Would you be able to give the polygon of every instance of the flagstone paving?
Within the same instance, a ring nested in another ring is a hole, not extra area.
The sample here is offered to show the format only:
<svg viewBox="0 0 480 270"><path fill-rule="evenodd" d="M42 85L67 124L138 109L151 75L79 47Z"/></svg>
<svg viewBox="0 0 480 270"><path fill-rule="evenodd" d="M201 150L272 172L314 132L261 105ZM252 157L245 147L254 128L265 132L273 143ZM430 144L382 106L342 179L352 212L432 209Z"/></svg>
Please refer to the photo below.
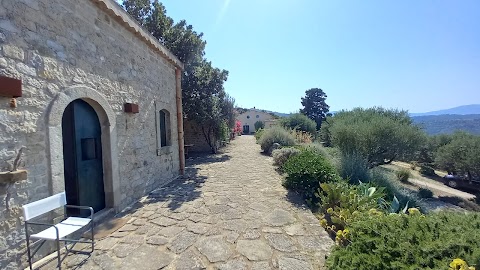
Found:
<svg viewBox="0 0 480 270"><path fill-rule="evenodd" d="M253 136L242 136L231 142L223 154L194 158L186 162L188 166L186 176L158 189L123 214L130 221L117 231L96 243L96 250L92 256L72 255L64 262L67 269L135 269L141 270L160 269L272 269L293 270L322 269L325 257L334 244L311 212L296 195L289 194L281 185L281 177L274 169L271 158L261 154Z"/></svg>

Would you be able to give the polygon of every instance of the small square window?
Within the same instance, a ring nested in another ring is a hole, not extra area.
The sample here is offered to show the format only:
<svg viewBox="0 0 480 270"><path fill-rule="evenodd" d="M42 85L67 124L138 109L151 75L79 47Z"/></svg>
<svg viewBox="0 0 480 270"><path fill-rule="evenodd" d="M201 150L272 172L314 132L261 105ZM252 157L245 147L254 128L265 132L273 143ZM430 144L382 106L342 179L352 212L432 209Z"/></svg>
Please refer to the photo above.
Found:
<svg viewBox="0 0 480 270"><path fill-rule="evenodd" d="M96 143L96 139L94 138L83 138L85 139L81 139L81 146L82 156L82 160L92 160L97 158Z"/></svg>

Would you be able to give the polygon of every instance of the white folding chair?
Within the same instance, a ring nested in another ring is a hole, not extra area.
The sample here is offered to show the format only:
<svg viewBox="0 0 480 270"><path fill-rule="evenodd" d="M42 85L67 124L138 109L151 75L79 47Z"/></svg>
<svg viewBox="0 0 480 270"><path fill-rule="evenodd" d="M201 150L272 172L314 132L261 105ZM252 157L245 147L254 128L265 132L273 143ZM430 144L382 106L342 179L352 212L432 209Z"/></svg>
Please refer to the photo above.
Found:
<svg viewBox="0 0 480 270"><path fill-rule="evenodd" d="M30 269L32 269L32 261L33 257L43 245L47 241L55 241L57 252L58 267L60 270L62 262L70 252L77 253L89 254L94 251L94 224L93 217L94 211L92 207L86 206L67 205L65 192L64 192L22 206L25 223L25 227L27 247L27 252ZM30 221L33 219L61 207L64 207L64 219L60 222L56 224L50 224ZM67 239L66 237L88 226L91 233L91 241L76 239ZM84 210L89 210L90 214L88 218L78 217L67 217L67 210L70 208ZM91 251L87 252L73 249L77 243L87 243L91 244ZM37 233L30 234L29 230L29 226L41 226L47 228ZM60 241L65 243L66 254L62 258L60 254ZM38 240L32 243L32 246L39 244L32 253L30 249L30 239ZM69 248L68 243L73 243Z"/></svg>

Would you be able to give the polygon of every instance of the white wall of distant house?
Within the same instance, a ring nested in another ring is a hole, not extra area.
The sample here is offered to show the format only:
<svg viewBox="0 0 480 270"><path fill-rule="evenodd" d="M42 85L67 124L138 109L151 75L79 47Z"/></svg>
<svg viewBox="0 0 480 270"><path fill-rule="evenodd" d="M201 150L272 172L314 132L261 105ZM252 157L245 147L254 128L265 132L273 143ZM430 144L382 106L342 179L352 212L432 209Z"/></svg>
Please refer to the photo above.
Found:
<svg viewBox="0 0 480 270"><path fill-rule="evenodd" d="M237 116L237 120L241 122L242 126L242 131L244 126L249 126L249 130L251 134L252 133L256 131L254 126L255 122L260 121L264 122L265 123L265 127L270 127L275 121L274 117L270 114L256 109L250 109L245 112Z"/></svg>

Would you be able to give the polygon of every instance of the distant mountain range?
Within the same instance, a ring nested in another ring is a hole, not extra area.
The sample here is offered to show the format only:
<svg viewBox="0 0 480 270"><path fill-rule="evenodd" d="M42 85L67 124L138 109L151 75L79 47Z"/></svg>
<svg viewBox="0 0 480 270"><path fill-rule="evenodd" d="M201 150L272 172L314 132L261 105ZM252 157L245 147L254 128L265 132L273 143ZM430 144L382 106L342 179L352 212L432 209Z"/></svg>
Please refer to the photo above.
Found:
<svg viewBox="0 0 480 270"><path fill-rule="evenodd" d="M473 134L480 135L480 114L470 114L466 115L452 114L447 114L443 115L436 115L414 116L412 118L415 123L424 129L426 133L430 135L445 134L451 134L457 131L464 131Z"/></svg>
<svg viewBox="0 0 480 270"><path fill-rule="evenodd" d="M423 113L412 113L410 114L414 122L423 128L427 134L431 135L444 134L450 134L459 131L465 131L473 134L480 135L480 104L471 104L447 109Z"/></svg>
<svg viewBox="0 0 480 270"><path fill-rule="evenodd" d="M476 114L480 115L480 104L472 104L468 105L465 105L447 109L440 110L421 113L410 113L410 116L414 117L419 116L445 115L472 115ZM271 111L265 111L271 113L272 113L280 117L287 117L291 114ZM329 113L335 114L337 112L333 111Z"/></svg>
<svg viewBox="0 0 480 270"><path fill-rule="evenodd" d="M272 111L264 110L268 113L270 113L275 115L279 117L288 117L292 114L284 113L276 112Z"/></svg>
<svg viewBox="0 0 480 270"><path fill-rule="evenodd" d="M443 110L434 111L422 113L410 113L411 116L418 116L437 115L449 115L447 114L456 115L463 115L480 114L480 104L472 104L470 105L465 105Z"/></svg>
<svg viewBox="0 0 480 270"><path fill-rule="evenodd" d="M427 134L431 135L444 134L450 134L456 131L465 131L473 134L480 135L480 104L471 104L442 110L420 113L409 113L415 123L423 128ZM290 114L276 112L270 111L266 111L281 117L288 117Z"/></svg>

